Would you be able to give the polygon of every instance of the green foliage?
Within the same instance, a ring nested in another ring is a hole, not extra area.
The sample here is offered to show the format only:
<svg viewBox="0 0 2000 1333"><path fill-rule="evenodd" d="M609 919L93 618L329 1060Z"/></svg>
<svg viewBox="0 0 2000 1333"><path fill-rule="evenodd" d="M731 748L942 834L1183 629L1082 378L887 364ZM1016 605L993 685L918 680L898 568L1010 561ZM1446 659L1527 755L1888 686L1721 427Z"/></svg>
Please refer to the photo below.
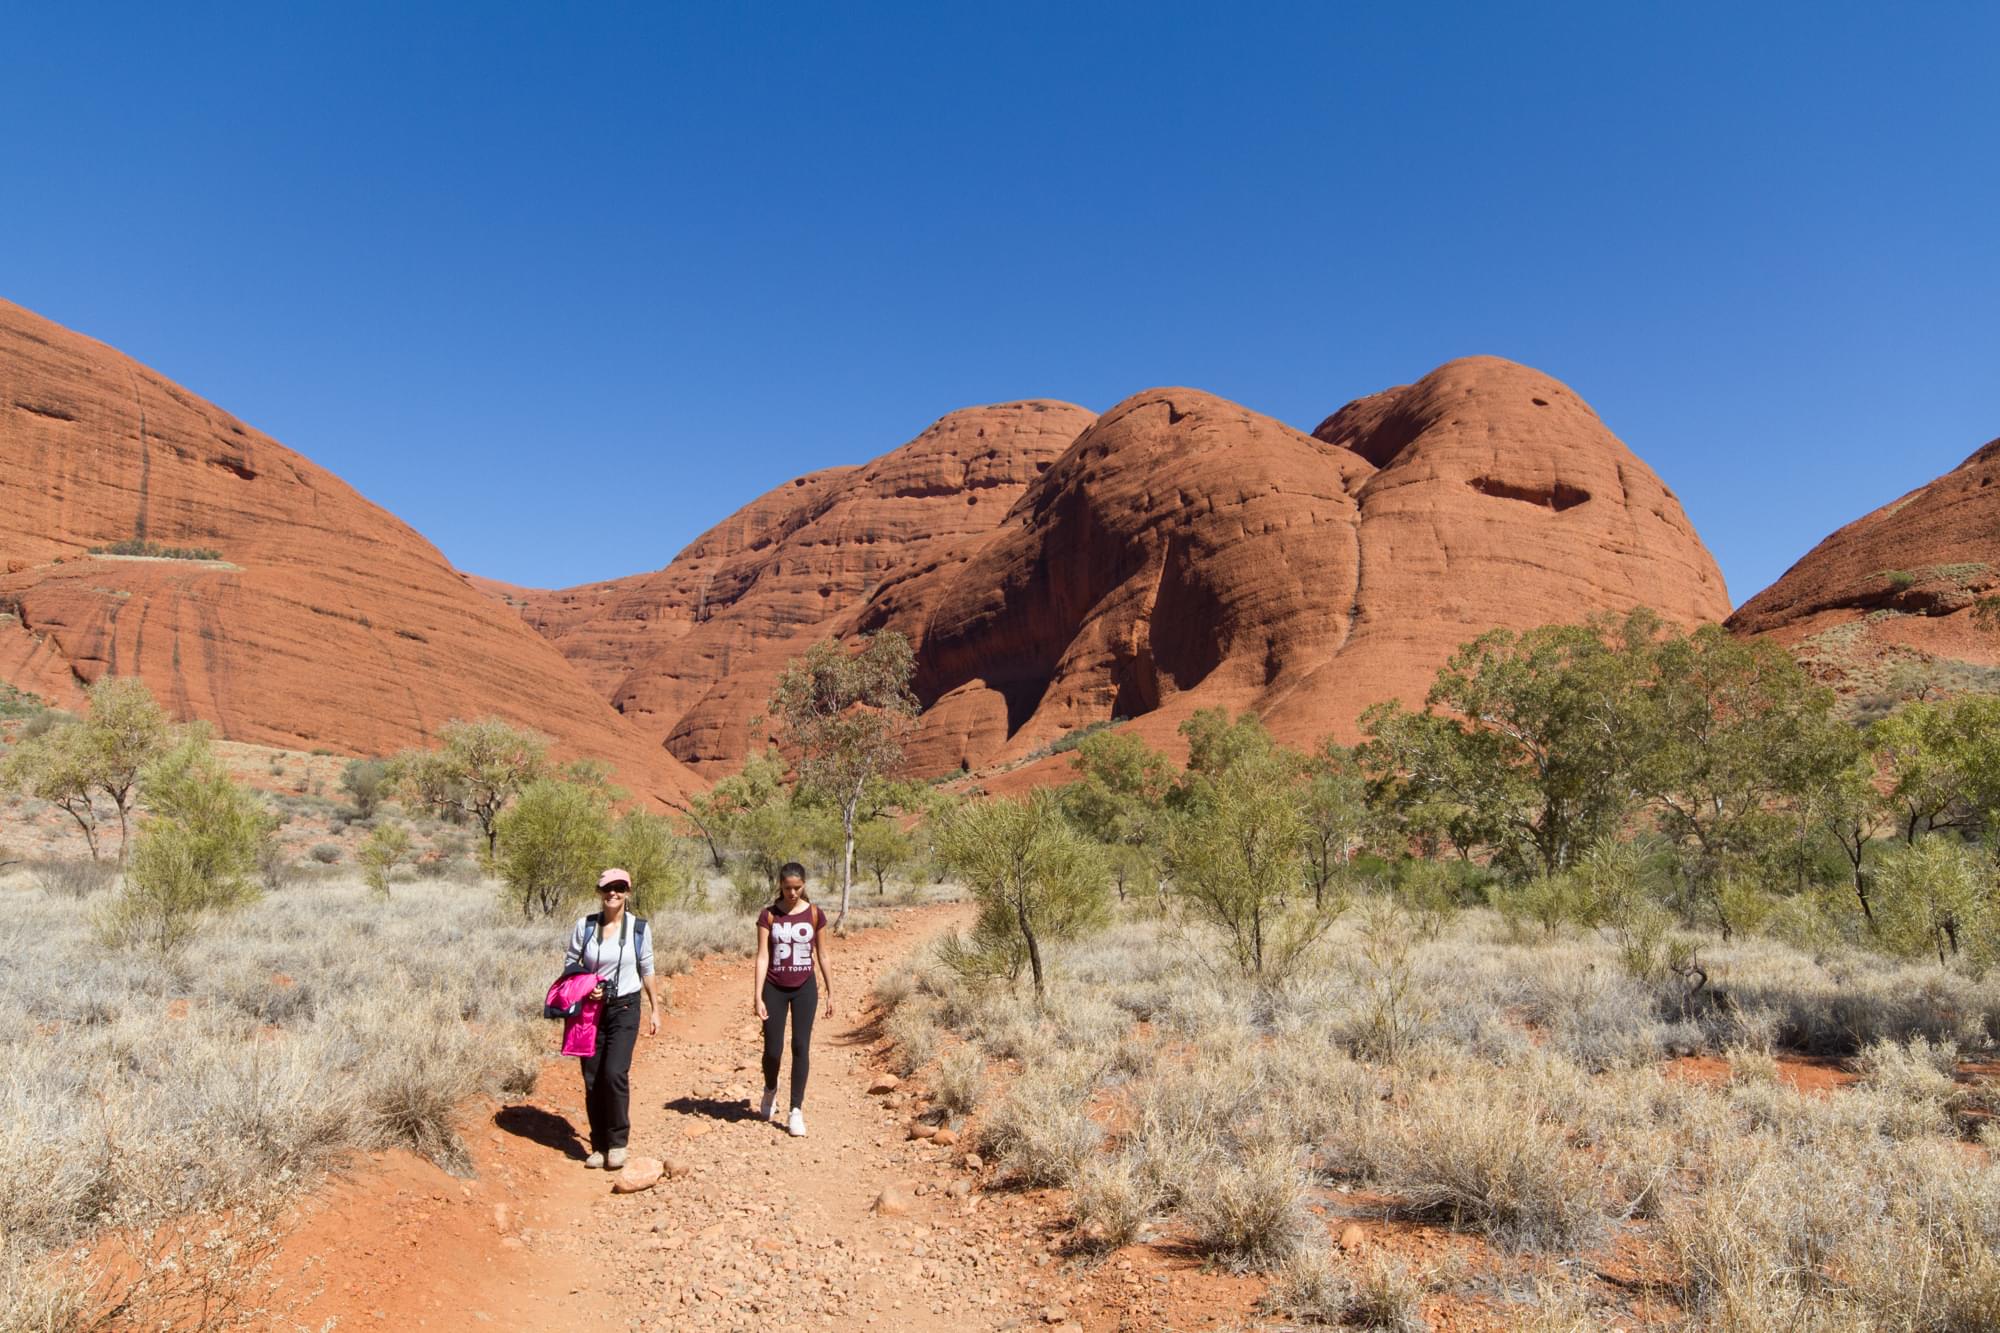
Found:
<svg viewBox="0 0 2000 1333"><path fill-rule="evenodd" d="M1330 913L1299 909L1291 900L1299 886L1299 866L1307 832L1301 801L1303 765L1299 756L1274 745L1260 722L1249 713L1232 723L1221 710L1203 710L1181 727L1190 742L1190 768L1172 794L1175 814L1167 835L1168 864L1178 893L1196 914L1222 930L1233 962L1248 975L1279 976L1289 971L1330 923Z"/></svg>
<svg viewBox="0 0 2000 1333"><path fill-rule="evenodd" d="M1520 934L1532 928L1539 929L1544 937L1552 939L1568 928L1589 926L1594 923L1596 902L1582 876L1574 871L1562 871L1511 884L1501 883L1489 887L1489 900L1513 930Z"/></svg>
<svg viewBox="0 0 2000 1333"><path fill-rule="evenodd" d="M1038 998L1046 991L1045 943L1072 938L1103 921L1108 899L1104 870L1095 848L1063 817L1056 795L1043 789L1022 800L995 799L965 804L944 817L936 836L940 857L969 885L979 906L979 917L968 935L947 941L945 961L964 974L1017 978L1024 964L1030 969Z"/></svg>
<svg viewBox="0 0 2000 1333"><path fill-rule="evenodd" d="M609 801L603 792L589 785L551 778L540 778L527 784L517 799L498 817L497 831L500 849L494 865L508 901L518 907L524 919L550 917L592 893L597 875L607 863L611 845Z"/></svg>
<svg viewBox="0 0 2000 1333"><path fill-rule="evenodd" d="M144 684L136 679L106 676L90 687L85 717L21 740L9 755L0 776L5 785L50 802L71 816L85 837L93 859L98 855L99 799L109 802L120 830L119 859L125 856L130 812L137 799L142 769L167 749L170 723Z"/></svg>
<svg viewBox="0 0 2000 1333"><path fill-rule="evenodd" d="M388 789L390 766L386 760L370 758L350 760L343 768L339 783L341 789L347 793L357 813L364 819L372 817L378 804Z"/></svg>
<svg viewBox="0 0 2000 1333"><path fill-rule="evenodd" d="M1634 712L1641 739L1628 774L1632 787L1648 800L1657 826L1676 852L1679 866L1678 908L1688 920L1711 918L1727 933L1735 926L1720 898L1725 879L1762 870L1797 828L1785 811L1810 789L1815 768L1827 761L1824 742L1832 710L1832 693L1812 683L1789 654L1768 640L1742 640L1711 624L1684 636L1670 636L1653 648L1647 687L1636 696Z"/></svg>
<svg viewBox="0 0 2000 1333"><path fill-rule="evenodd" d="M1990 827L2000 812L2000 697L1970 693L1946 700L1910 702L1873 726L1870 740L1888 783L1887 802L1906 843L1926 833L1947 829L1974 831Z"/></svg>
<svg viewBox="0 0 2000 1333"><path fill-rule="evenodd" d="M146 944L166 954L185 944L209 917L233 910L258 897L257 861L273 821L250 793L232 783L210 744L206 726L191 726L174 746L147 763L139 779L148 816L140 830L126 871L126 885L100 923L106 937L123 945Z"/></svg>
<svg viewBox="0 0 2000 1333"><path fill-rule="evenodd" d="M443 819L475 819L486 837L489 862L496 854L502 813L527 786L542 777L547 767L547 738L492 717L470 721L452 720L439 729L436 749L403 751L390 762L389 781L410 808L422 810Z"/></svg>
<svg viewBox="0 0 2000 1333"><path fill-rule="evenodd" d="M1931 833L1885 855L1876 876L1876 917L1884 947L1910 958L1934 955L1942 964L1959 958L1975 969L1992 964L2000 947L2000 900L1996 900L1993 860L1982 852L1948 835Z"/></svg>
<svg viewBox="0 0 2000 1333"><path fill-rule="evenodd" d="M1639 610L1620 622L1601 619L1584 626L1548 626L1520 633L1495 629L1462 647L1439 672L1422 713L1409 713L1393 701L1370 710L1361 721L1371 741L1360 750L1361 763L1411 836L1423 843L1445 837L1464 854L1482 850L1516 877L1560 871L1589 843L1619 827L1631 805L1630 787L1618 779L1635 751L1630 699L1643 671L1645 650L1659 632L1658 618Z"/></svg>
<svg viewBox="0 0 2000 1333"><path fill-rule="evenodd" d="M223 558L220 551L213 548L164 546L144 539L132 538L109 544L87 548L87 554L201 561L219 561Z"/></svg>
<svg viewBox="0 0 2000 1333"><path fill-rule="evenodd" d="M879 894L885 891L886 878L912 862L916 851L913 839L890 817L878 817L856 827L856 856L864 871L875 878Z"/></svg>
<svg viewBox="0 0 2000 1333"><path fill-rule="evenodd" d="M795 756L800 788L827 800L840 812L843 840L840 907L834 925L844 922L851 890L854 835L857 813L871 782L880 778L901 761L903 739L912 724L918 704L910 689L915 660L909 644L899 633L886 631L864 638L861 650L853 653L832 639L819 642L785 668L774 690L770 708L781 724L781 745Z"/></svg>
<svg viewBox="0 0 2000 1333"><path fill-rule="evenodd" d="M1306 879L1313 889L1315 908L1340 905L1354 850L1362 842L1372 824L1368 784L1352 752L1328 738L1307 759L1301 809L1304 822L1303 844Z"/></svg>
<svg viewBox="0 0 2000 1333"><path fill-rule="evenodd" d="M609 830L605 862L626 870L632 879L632 910L648 913L689 906L699 898L701 890L699 857L694 847L674 833L672 825L661 816L635 811L620 817Z"/></svg>
<svg viewBox="0 0 2000 1333"><path fill-rule="evenodd" d="M1105 848L1106 860L1122 900L1132 885L1159 879L1166 835L1165 800L1173 779L1173 769L1167 758L1131 733L1103 730L1085 735L1076 747L1072 766L1078 778L1060 789L1060 801L1066 817L1081 831Z"/></svg>
<svg viewBox="0 0 2000 1333"><path fill-rule="evenodd" d="M411 841L407 828L398 822L384 822L373 829L357 857L364 868L364 879L373 891L384 897L389 896L390 877L395 868L408 860L411 852Z"/></svg>
<svg viewBox="0 0 2000 1333"><path fill-rule="evenodd" d="M1464 906L1458 877L1449 864L1432 859L1418 859L1405 862L1400 866L1392 897L1399 904L1418 933L1427 939L1436 939Z"/></svg>

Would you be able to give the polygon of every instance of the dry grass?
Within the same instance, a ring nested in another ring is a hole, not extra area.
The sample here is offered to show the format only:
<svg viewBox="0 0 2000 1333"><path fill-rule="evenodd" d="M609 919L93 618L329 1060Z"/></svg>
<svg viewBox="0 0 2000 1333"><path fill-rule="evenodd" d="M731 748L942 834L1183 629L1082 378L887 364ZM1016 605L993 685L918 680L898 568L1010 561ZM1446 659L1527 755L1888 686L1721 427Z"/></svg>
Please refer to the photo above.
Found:
<svg viewBox="0 0 2000 1333"><path fill-rule="evenodd" d="M2000 1327L2000 1176L1957 1141L1992 1099L1952 1077L1961 1056L1992 1053L2000 1026L2000 979L1891 961L1821 940L1808 953L1768 937L1679 937L1698 949L1710 983L1696 994L1668 970L1632 970L1614 933L1522 934L1488 911L1466 911L1428 940L1403 909L1380 901L1344 916L1306 964L1276 984L1258 985L1219 965L1200 929L1153 911L1053 952L1046 1004L1004 987L968 988L918 961L882 983L880 999L966 1039L946 1060L955 1069L995 1064L1006 1089L978 1106L978 1140L1014 1181L1070 1189L1078 1242L1096 1248L1157 1234L1203 1250L1224 1265L1272 1270L1271 1306L1293 1322L1416 1328L1423 1281L1330 1258L1304 1205L1329 1177L1386 1197L1385 1211L1478 1235L1503 1251L1511 1326L1548 1330L1594 1328L1616 1293L1507 1252L1535 1251L1565 1264L1627 1228L1661 1250L1693 1328L1968 1329ZM1859 1084L1832 1095L1798 1093L1780 1074L1781 1056L1846 1056ZM1670 1060L1693 1054L1725 1058L1731 1077L1720 1087L1664 1076Z"/></svg>
<svg viewBox="0 0 2000 1333"><path fill-rule="evenodd" d="M422 892L384 902L355 879L325 881L270 895L169 959L105 952L91 937L87 906L37 873L0 878L0 1287L9 1293L10 1328L58 1327L74 1280L50 1276L52 1257L108 1229L147 1240L131 1296L156 1324L180 1297L168 1270L194 1262L177 1250L203 1246L204 1263L248 1291L267 1240L265 1223L177 1232L191 1217L267 1218L342 1155L358 1148L405 1147L458 1172L471 1167L457 1128L466 1100L483 1089L514 1096L529 1088L554 1035L538 1013L543 988L559 963L563 924L497 916L491 885L429 881ZM743 950L751 933L741 919L690 912L654 918L658 955L689 955L725 940ZM218 1288L187 1297L221 1309L241 1294Z"/></svg>

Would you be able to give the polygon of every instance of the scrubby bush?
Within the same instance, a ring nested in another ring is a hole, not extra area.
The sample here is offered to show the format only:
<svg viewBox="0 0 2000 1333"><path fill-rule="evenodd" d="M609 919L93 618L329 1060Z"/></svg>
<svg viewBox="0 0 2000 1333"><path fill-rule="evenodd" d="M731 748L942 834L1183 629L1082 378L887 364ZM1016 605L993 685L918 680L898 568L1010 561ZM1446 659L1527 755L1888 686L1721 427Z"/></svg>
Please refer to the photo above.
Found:
<svg viewBox="0 0 2000 1333"><path fill-rule="evenodd" d="M349 761L343 768L339 782L340 788L348 794L356 814L363 819L373 817L377 806L389 789L391 773L389 762L381 759L364 758Z"/></svg>
<svg viewBox="0 0 2000 1333"><path fill-rule="evenodd" d="M314 845L309 852L310 858L318 864L330 866L339 862L343 855L343 850L337 843L323 842Z"/></svg>
<svg viewBox="0 0 2000 1333"><path fill-rule="evenodd" d="M607 860L610 842L608 798L601 790L584 784L556 779L538 779L524 787L518 800L497 818L496 835L503 850L494 863L509 902L525 920L553 916L591 892Z"/></svg>
<svg viewBox="0 0 2000 1333"><path fill-rule="evenodd" d="M980 1102L986 1086L985 1061L976 1047L967 1045L955 1048L942 1059L932 1080L932 1091L936 1104L951 1116L963 1116L972 1112Z"/></svg>
<svg viewBox="0 0 2000 1333"><path fill-rule="evenodd" d="M125 945L144 943L163 953L182 947L207 917L236 909L257 897L256 869L271 821L254 798L232 782L210 747L205 729L196 727L166 753L148 763L141 778L149 817L142 827L127 870L124 888L99 921L107 937Z"/></svg>
<svg viewBox="0 0 2000 1333"><path fill-rule="evenodd" d="M364 868L364 881L379 895L388 897L391 873L410 859L411 842L408 830L401 823L378 824L364 844L358 858Z"/></svg>
<svg viewBox="0 0 2000 1333"><path fill-rule="evenodd" d="M1104 920L1109 885L1095 850L1063 817L1058 797L1044 789L1021 801L999 799L966 804L950 814L936 834L940 857L970 885L981 911L969 935L952 942L945 955L947 963L966 974L1017 978L1024 966L1030 970L1038 997L1047 990L1044 944L1074 937Z"/></svg>

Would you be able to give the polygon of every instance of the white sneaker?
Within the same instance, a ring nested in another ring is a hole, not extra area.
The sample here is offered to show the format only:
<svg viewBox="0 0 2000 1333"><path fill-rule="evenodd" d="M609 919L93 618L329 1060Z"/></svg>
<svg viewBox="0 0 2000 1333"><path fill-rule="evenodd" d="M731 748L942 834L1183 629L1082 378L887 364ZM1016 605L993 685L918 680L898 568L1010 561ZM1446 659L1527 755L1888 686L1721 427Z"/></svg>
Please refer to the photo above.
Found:
<svg viewBox="0 0 2000 1333"><path fill-rule="evenodd" d="M626 1164L627 1151L623 1148L613 1148L608 1151L605 1158L605 1170L621 1170Z"/></svg>
<svg viewBox="0 0 2000 1333"><path fill-rule="evenodd" d="M774 1088L764 1091L759 1115L761 1119L769 1121L777 1119L777 1103L778 1091Z"/></svg>
<svg viewBox="0 0 2000 1333"><path fill-rule="evenodd" d="M605 1153L601 1151L592 1151L585 1160L584 1164L587 1169L595 1169L603 1167L606 1159Z"/></svg>
<svg viewBox="0 0 2000 1333"><path fill-rule="evenodd" d="M788 1133L794 1137L804 1137L807 1131L802 1110L798 1108L792 1108L787 1123Z"/></svg>

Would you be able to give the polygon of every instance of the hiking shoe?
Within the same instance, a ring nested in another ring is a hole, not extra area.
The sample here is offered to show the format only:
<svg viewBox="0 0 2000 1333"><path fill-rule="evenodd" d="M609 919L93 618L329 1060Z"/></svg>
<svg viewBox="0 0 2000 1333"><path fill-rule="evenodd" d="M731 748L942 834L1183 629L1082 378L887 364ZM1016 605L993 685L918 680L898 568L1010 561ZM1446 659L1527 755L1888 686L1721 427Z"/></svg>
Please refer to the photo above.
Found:
<svg viewBox="0 0 2000 1333"><path fill-rule="evenodd" d="M607 1152L604 1165L606 1170L620 1170L626 1165L627 1150L623 1148L612 1148Z"/></svg>
<svg viewBox="0 0 2000 1333"><path fill-rule="evenodd" d="M794 1137L804 1137L807 1131L804 1117L801 1109L795 1107L790 1111L787 1123L788 1133Z"/></svg>
<svg viewBox="0 0 2000 1333"><path fill-rule="evenodd" d="M605 1166L606 1156L603 1151L593 1151L584 1159L584 1164L587 1169L596 1169Z"/></svg>
<svg viewBox="0 0 2000 1333"><path fill-rule="evenodd" d="M778 1093L774 1087L764 1092L759 1113L760 1119L769 1121L777 1119L777 1103Z"/></svg>

